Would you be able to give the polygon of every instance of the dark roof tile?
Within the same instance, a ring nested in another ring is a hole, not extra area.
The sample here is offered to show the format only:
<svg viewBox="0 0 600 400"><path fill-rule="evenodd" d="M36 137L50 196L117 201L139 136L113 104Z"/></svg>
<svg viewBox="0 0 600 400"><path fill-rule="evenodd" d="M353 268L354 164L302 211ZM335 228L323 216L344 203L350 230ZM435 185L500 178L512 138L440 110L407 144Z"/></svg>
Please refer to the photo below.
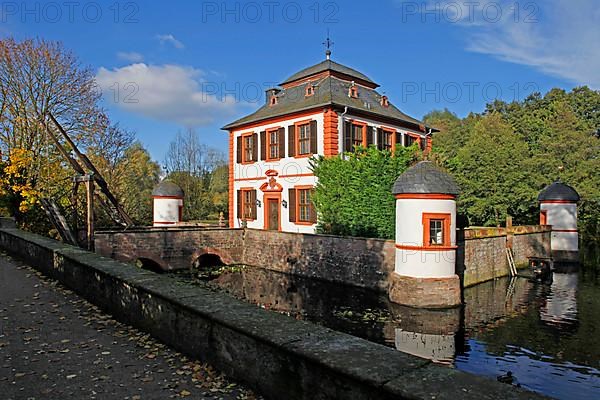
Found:
<svg viewBox="0 0 600 400"><path fill-rule="evenodd" d="M538 197L538 201L545 201L554 200L567 201L578 202L580 199L580 197L576 190L572 187L559 181L557 181L549 185L545 188L541 192Z"/></svg>
<svg viewBox="0 0 600 400"><path fill-rule="evenodd" d="M382 106L380 102L382 96L375 90L361 86L358 89L358 98L349 97L348 93L351 83L334 77L328 77L289 88L278 93L278 103L274 105L265 104L255 112L231 123L221 128L227 130L240 126L288 114L307 110L318 107L331 106L347 107L351 109L396 120L400 123L415 125L415 129L424 123L402 112L390 102L388 107ZM315 95L305 96L306 88L309 84L316 85Z"/></svg>
<svg viewBox="0 0 600 400"><path fill-rule="evenodd" d="M155 186L152 192L152 196L171 196L184 198L184 192L180 186L170 181L166 181L164 180Z"/></svg>
<svg viewBox="0 0 600 400"><path fill-rule="evenodd" d="M394 195L399 194L442 194L459 195L459 188L452 176L438 168L431 161L422 161L410 168L400 175L394 184L392 191Z"/></svg>
<svg viewBox="0 0 600 400"><path fill-rule="evenodd" d="M353 77L372 84L376 86L379 86L365 75L353 69L330 60L326 60L324 61L304 69L293 75L280 84L283 85L327 71L332 71Z"/></svg>

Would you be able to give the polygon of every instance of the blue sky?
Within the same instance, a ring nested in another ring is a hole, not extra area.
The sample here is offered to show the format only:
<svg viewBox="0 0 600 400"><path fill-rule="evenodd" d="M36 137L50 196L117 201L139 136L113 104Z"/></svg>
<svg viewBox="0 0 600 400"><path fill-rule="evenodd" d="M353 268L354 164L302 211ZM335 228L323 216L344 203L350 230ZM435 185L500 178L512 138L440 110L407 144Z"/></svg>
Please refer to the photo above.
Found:
<svg viewBox="0 0 600 400"><path fill-rule="evenodd" d="M480 1L421 0L333 1L173 1L165 2L125 1L58 1L54 2L2 1L0 8L0 35L21 39L36 36L61 42L94 70L112 120L134 131L156 160L162 162L166 149L178 130L193 126L207 145L227 151L226 134L219 127L256 109L264 100L264 90L301 69L324 60L324 42L328 28L334 42L332 59L361 71L381 85L380 89L404 112L419 118L431 110L447 108L461 116L482 110L487 102L499 97L505 100L522 99L532 91L545 92L554 86L568 89L583 84L600 89L600 11L594 0Z"/></svg>

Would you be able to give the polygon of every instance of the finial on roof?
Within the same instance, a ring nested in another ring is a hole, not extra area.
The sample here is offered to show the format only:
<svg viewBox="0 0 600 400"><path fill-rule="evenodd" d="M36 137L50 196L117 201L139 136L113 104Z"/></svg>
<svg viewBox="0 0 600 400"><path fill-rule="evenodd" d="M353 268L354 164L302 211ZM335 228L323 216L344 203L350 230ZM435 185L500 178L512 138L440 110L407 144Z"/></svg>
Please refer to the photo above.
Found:
<svg viewBox="0 0 600 400"><path fill-rule="evenodd" d="M325 52L327 61L328 60L330 60L331 56L332 53L331 48L334 44L334 42L330 40L329 28L327 32L327 37L325 42L323 42L323 46L324 44L326 48L326 52Z"/></svg>

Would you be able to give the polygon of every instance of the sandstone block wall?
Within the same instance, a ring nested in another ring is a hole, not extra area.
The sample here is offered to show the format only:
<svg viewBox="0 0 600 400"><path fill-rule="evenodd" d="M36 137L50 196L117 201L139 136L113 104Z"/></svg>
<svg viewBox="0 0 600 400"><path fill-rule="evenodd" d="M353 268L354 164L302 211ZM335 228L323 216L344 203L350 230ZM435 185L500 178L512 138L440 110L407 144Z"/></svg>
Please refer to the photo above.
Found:
<svg viewBox="0 0 600 400"><path fill-rule="evenodd" d="M519 226L511 228L477 228L465 230L458 243L457 260L457 271L463 278L463 285L467 287L499 277L509 275L509 268L506 253L507 244L512 246L515 262L518 268L522 268L528 266L528 257L550 257L550 228L545 226Z"/></svg>
<svg viewBox="0 0 600 400"><path fill-rule="evenodd" d="M152 260L166 270L189 268L198 257L207 253L218 254L226 264L244 264L296 275L343 284L386 291L389 287L391 274L394 270L395 242L385 240L291 233L246 229L209 229L185 228L146 228L133 230L97 232L95 246L98 254L126 262L132 262L142 258ZM546 227L533 226L528 227L468 229L459 234L457 257L457 273L462 276L464 287L507 275L509 271L505 251L507 241L511 241L517 265L522 266L527 265L527 256L550 257L550 230Z"/></svg>

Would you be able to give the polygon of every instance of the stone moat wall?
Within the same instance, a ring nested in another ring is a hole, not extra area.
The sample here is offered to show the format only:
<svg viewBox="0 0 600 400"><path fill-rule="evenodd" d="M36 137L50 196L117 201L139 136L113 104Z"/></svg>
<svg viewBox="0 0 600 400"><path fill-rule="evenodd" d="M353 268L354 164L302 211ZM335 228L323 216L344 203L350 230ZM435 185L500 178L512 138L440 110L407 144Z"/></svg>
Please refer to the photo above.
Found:
<svg viewBox="0 0 600 400"><path fill-rule="evenodd" d="M457 273L463 277L463 285L467 287L509 274L509 267L506 252L507 245L512 247L515 263L518 269L528 266L528 257L551 257L550 241L551 237L551 228L547 226L516 226L509 228L474 228L465 230L460 233L458 241L457 260Z"/></svg>
<svg viewBox="0 0 600 400"><path fill-rule="evenodd" d="M539 399L544 397L505 384L434 364L428 361L392 349L306 322L300 321L238 301L224 294L212 292L195 286L186 286L164 279L160 275L37 235L6 227L0 221L0 248L28 263L46 275L57 280L123 322L142 330L189 356L211 364L231 376L255 388L267 399L313 400L422 399L440 398L455 399Z"/></svg>
<svg viewBox="0 0 600 400"><path fill-rule="evenodd" d="M166 270L188 268L203 254L216 254L227 264L243 264L337 283L387 291L390 283L390 275L394 271L395 247L394 241L281 232L245 229L202 229L185 228L147 228L124 231L102 231L96 233L95 247L98 254L126 262L133 262L139 259L150 259ZM460 231L457 255L457 273L462 276L464 286L469 286L509 274L505 250L507 242L512 245L517 266L526 266L528 257L550 257L550 228L543 226L521 226L510 228L477 228Z"/></svg>

